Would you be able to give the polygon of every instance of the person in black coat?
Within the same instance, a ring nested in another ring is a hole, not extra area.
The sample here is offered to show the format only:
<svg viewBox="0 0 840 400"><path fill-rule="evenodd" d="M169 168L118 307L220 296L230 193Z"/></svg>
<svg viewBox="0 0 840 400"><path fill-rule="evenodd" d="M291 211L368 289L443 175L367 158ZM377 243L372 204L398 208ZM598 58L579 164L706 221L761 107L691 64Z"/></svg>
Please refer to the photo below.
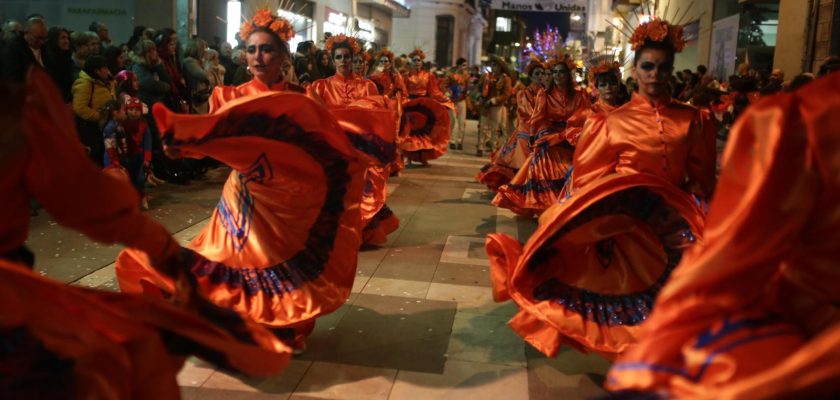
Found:
<svg viewBox="0 0 840 400"><path fill-rule="evenodd" d="M49 29L47 43L44 49L44 60L45 68L60 90L65 102L70 102L72 98L72 93L71 89L74 81L73 62L71 58L70 41L70 31L63 27L56 26Z"/></svg>
<svg viewBox="0 0 840 400"><path fill-rule="evenodd" d="M3 77L16 81L23 82L27 71L33 64L44 68L44 58L42 53L42 49L47 41L48 29L45 20L38 18L30 18L24 25L24 34L20 37L12 39L4 49L3 60Z"/></svg>

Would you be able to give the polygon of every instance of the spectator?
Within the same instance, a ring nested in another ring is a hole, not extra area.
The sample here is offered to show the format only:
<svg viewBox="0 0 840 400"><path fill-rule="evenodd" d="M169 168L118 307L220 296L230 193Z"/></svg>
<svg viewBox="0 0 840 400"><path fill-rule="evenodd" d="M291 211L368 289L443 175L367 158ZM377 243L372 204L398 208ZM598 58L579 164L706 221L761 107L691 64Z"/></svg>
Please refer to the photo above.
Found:
<svg viewBox="0 0 840 400"><path fill-rule="evenodd" d="M217 86L223 86L225 83L224 78L226 74L226 69L221 63L219 53L212 49L208 49L205 54L204 59L204 68L208 76L211 93L213 88Z"/></svg>
<svg viewBox="0 0 840 400"><path fill-rule="evenodd" d="M166 28L159 31L155 39L155 42L157 46L158 54L166 72L170 79L170 96L167 97L165 104L172 111L186 113L190 111L186 100L188 96L186 85L186 81L182 74L181 65L179 61L180 53L176 31Z"/></svg>
<svg viewBox="0 0 840 400"><path fill-rule="evenodd" d="M126 56L120 47L111 46L111 47L106 48L103 54L106 60L111 76L116 76L116 74L125 69L126 60Z"/></svg>
<svg viewBox="0 0 840 400"><path fill-rule="evenodd" d="M800 88L815 80L814 74L808 73L804 73L797 76L793 78L789 84L786 89L787 92L791 92L795 91Z"/></svg>
<svg viewBox="0 0 840 400"><path fill-rule="evenodd" d="M23 34L23 27L19 22L15 20L9 19L3 24L2 31L2 41L7 42Z"/></svg>
<svg viewBox="0 0 840 400"><path fill-rule="evenodd" d="M317 61L313 69L312 81L327 78L335 74L335 68L332 63L330 55L326 50L318 50L315 57Z"/></svg>
<svg viewBox="0 0 840 400"><path fill-rule="evenodd" d="M78 123L78 132L84 145L88 147L90 156L100 167L103 162L104 145L102 141L101 127L104 120L101 110L107 101L115 99L113 82L104 57L97 55L92 55L86 61L85 66L79 77L74 83L72 89L72 107Z"/></svg>
<svg viewBox="0 0 840 400"><path fill-rule="evenodd" d="M163 66L154 42L145 39L138 42L132 55L132 71L136 76L139 82L139 88L137 92L137 97L144 103L151 107L154 103L163 102L171 92L170 78Z"/></svg>
<svg viewBox="0 0 840 400"><path fill-rule="evenodd" d="M29 67L35 65L44 67L44 62L42 50L47 40L48 29L44 20L37 18L28 19L24 26L24 33L8 42L4 49L3 66L3 76L16 81L23 82Z"/></svg>
<svg viewBox="0 0 840 400"><path fill-rule="evenodd" d="M147 28L144 26L138 26L134 28L133 33L131 37L126 44L129 50L133 49L138 41L144 38L144 32Z"/></svg>
<svg viewBox="0 0 840 400"><path fill-rule="evenodd" d="M191 108L189 112L199 114L206 114L209 110L209 105L208 101L211 93L211 88L207 71L204 68L204 56L207 49L207 42L199 38L189 39L185 48L184 59L182 67L187 89L189 102Z"/></svg>
<svg viewBox="0 0 840 400"><path fill-rule="evenodd" d="M238 49L233 51L233 59L237 65L231 84L235 86L238 86L247 82L251 80L251 76L247 68L247 63L245 51Z"/></svg>
<svg viewBox="0 0 840 400"><path fill-rule="evenodd" d="M70 40L73 51L71 60L73 61L73 74L74 82L78 77L80 72L83 70L86 59L90 56L94 54L94 47L93 38L96 35L90 32L76 31L71 33Z"/></svg>
<svg viewBox="0 0 840 400"><path fill-rule="evenodd" d="M110 36L109 30L105 24L100 22L94 21L89 26L89 31L95 33L99 39L100 47L100 52L102 52L109 47L113 46L112 40Z"/></svg>
<svg viewBox="0 0 840 400"><path fill-rule="evenodd" d="M773 70L768 80L767 84L761 87L760 93L763 95L769 95L777 93L782 91L782 87L784 82L784 74L783 70L777 68Z"/></svg>
<svg viewBox="0 0 840 400"><path fill-rule="evenodd" d="M70 48L70 33L66 28L60 27L52 27L49 31L44 53L45 68L56 84L62 94L63 98L65 102L70 102L72 98L72 85L74 81L74 76L72 56Z"/></svg>
<svg viewBox="0 0 840 400"><path fill-rule="evenodd" d="M219 59L221 64L224 68L225 72L224 80L224 84L228 85L232 84L234 75L237 69L237 65L232 56L233 50L231 44L226 42L222 42L220 46L219 53Z"/></svg>
<svg viewBox="0 0 840 400"><path fill-rule="evenodd" d="M152 28L148 28L143 31L143 37L140 39L145 39L149 40L154 41L156 36L157 36L157 31Z"/></svg>
<svg viewBox="0 0 840 400"><path fill-rule="evenodd" d="M820 67L818 72L818 76L821 77L830 73L840 70L840 57L836 56L829 56L823 63Z"/></svg>
<svg viewBox="0 0 840 400"><path fill-rule="evenodd" d="M313 41L303 41L297 45L297 49L294 58L294 69L297 77L302 83L311 82L312 80L312 72L314 68L315 58L317 54L317 48Z"/></svg>

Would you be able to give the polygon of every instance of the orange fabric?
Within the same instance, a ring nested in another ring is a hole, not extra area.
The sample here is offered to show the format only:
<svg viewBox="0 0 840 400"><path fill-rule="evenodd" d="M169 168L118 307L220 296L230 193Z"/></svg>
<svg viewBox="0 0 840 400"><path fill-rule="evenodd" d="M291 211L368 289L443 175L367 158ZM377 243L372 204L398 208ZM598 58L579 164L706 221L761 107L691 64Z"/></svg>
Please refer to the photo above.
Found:
<svg viewBox="0 0 840 400"><path fill-rule="evenodd" d="M366 182L361 204L361 218L364 228L362 238L364 244L381 244L387 241L387 235L398 229L399 221L392 213L380 220L375 218L385 206L387 188L386 185L390 170L388 166L396 157L396 112L386 110L391 103L379 95L373 82L355 75L346 79L338 74L315 82L310 88L310 96L325 102L348 134L356 135L358 146L363 153L378 158L378 165L370 166L365 176Z"/></svg>
<svg viewBox="0 0 840 400"><path fill-rule="evenodd" d="M207 225L188 246L199 254L188 265L198 282L199 293L221 307L235 310L271 327L285 327L306 322L336 309L346 301L354 280L360 236L359 208L368 160L359 155L331 113L304 95L270 92L231 101L213 114L201 116L172 114L160 105L153 110L168 147L212 157L234 168L223 190L222 197ZM124 251L117 261L117 273L122 291L135 293L154 286L171 293L174 282L149 270L145 259L134 251Z"/></svg>
<svg viewBox="0 0 840 400"><path fill-rule="evenodd" d="M530 123L530 119L534 109L537 93L540 86L535 83L527 88L518 91L516 97L516 128L506 143L494 156L490 163L484 166L475 177L477 181L488 186L491 190L496 191L501 185L509 183L518 171L524 164L531 152L530 143L532 133Z"/></svg>
<svg viewBox="0 0 840 400"><path fill-rule="evenodd" d="M658 176L705 199L711 195L715 184L715 162L716 158L714 126L696 108L674 100L656 106L635 92L629 102L613 111L606 119L597 133L593 131L593 142L587 146L586 153L578 157L582 162L575 167L573 187L580 188L608 173L645 173Z"/></svg>
<svg viewBox="0 0 840 400"><path fill-rule="evenodd" d="M571 166L574 149L567 139L577 137L587 119L592 113L592 108L587 95L581 90L574 91L574 99L568 100L566 94L556 90L546 91L540 87L537 92L529 122L533 145L533 150L517 173L508 184L500 186L492 204L509 209L522 216L531 216L538 215L558 201L566 179L567 172Z"/></svg>
<svg viewBox="0 0 840 400"><path fill-rule="evenodd" d="M554 356L563 343L584 351L593 351L612 359L632 345L658 291L679 259L683 247L699 236L703 228L702 213L686 193L658 177L644 174L623 175L613 174L581 190L563 204L554 205L541 214L539 227L523 248L515 241L491 234L488 243L495 299L505 299L504 292L513 299L522 311L509 323L512 329L547 356Z"/></svg>
<svg viewBox="0 0 840 400"><path fill-rule="evenodd" d="M561 200L572 195L577 188L575 185L577 182L575 176L578 169L589 172L590 176L605 176L612 172L613 166L609 163L604 163L596 156L601 147L608 144L602 143L603 137L603 128L608 114L616 109L616 107L599 100L593 107L593 112L586 121L580 134L573 138L568 138L575 144L575 151L573 155L572 171L564 187L560 197Z"/></svg>
<svg viewBox="0 0 840 400"><path fill-rule="evenodd" d="M40 69L32 69L24 86L0 85L0 119L3 127L0 131L0 167L4 171L0 176L0 230L0 256L21 247L27 238L30 219L29 198L35 198L58 223L78 231L97 241L105 243L121 243L148 253L154 262L158 263L178 253L179 247L165 228L139 210L139 195L129 182L103 173L86 156L74 129L75 123L50 77Z"/></svg>
<svg viewBox="0 0 840 400"><path fill-rule="evenodd" d="M303 92L303 88L283 81L276 83L270 87L258 79L254 78L247 82L238 86L216 86L213 91L209 101L210 109L210 113L214 112L220 108L229 101L250 95L271 91L284 92L282 91Z"/></svg>
<svg viewBox="0 0 840 400"><path fill-rule="evenodd" d="M837 178L840 174L840 74L834 73L795 92L768 97L750 107L733 126L723 158L720 181L708 215L705 241L688 252L657 300L655 311L644 327L638 344L613 367L608 378L608 388L653 391L681 398L750 399L779 398L829 398L836 395L840 378L840 269L836 268L840 253L840 188Z"/></svg>
<svg viewBox="0 0 840 400"><path fill-rule="evenodd" d="M0 317L0 342L5 350L0 366L6 384L0 384L0 391L11 398L180 399L180 389L175 378L187 355L195 354L208 361L249 374L266 376L281 372L288 364L291 351L266 330L258 329L251 331L259 333L249 339L273 351L265 351L256 346L242 343L225 331L193 314L168 303L137 296L83 289L65 285L39 276L23 267L0 260L0 304L4 305Z"/></svg>
<svg viewBox="0 0 840 400"><path fill-rule="evenodd" d="M396 98L398 94L405 96L409 93L408 92L405 82L402 76L399 72L389 71L385 71L372 74L369 79L373 81L381 90L380 94L386 96L393 98Z"/></svg>
<svg viewBox="0 0 840 400"><path fill-rule="evenodd" d="M316 80L309 88L309 93L313 98L321 100L330 108L349 106L354 100L368 96L375 96L379 94L375 84L370 80L360 76L353 74L345 78L338 73L328 78Z"/></svg>
<svg viewBox="0 0 840 400"><path fill-rule="evenodd" d="M401 123L399 147L405 156L413 161L426 161L435 159L446 153L451 133L450 115L445 107L431 98L421 97L409 101L404 105Z"/></svg>

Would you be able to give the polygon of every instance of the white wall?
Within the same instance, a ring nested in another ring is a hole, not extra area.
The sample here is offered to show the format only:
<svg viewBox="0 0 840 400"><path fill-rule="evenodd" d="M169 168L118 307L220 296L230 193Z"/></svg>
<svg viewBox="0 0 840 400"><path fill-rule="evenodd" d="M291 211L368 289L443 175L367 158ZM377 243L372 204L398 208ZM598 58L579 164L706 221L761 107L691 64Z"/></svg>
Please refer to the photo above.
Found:
<svg viewBox="0 0 840 400"><path fill-rule="evenodd" d="M412 0L407 2L407 6L411 8L411 14L409 18L393 18L392 47L395 54L409 53L416 47L420 48L426 53L428 60L433 60L435 51L436 15L450 15L454 16L453 54L453 61L460 57L469 58L470 53L469 44L469 36L472 14L467 6L461 2L453 0Z"/></svg>

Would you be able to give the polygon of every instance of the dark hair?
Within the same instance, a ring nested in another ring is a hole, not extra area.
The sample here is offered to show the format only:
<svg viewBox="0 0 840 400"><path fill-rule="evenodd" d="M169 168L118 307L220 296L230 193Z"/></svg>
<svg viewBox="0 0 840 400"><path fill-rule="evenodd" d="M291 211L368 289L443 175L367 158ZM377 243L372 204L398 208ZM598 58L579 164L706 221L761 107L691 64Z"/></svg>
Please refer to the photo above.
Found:
<svg viewBox="0 0 840 400"><path fill-rule="evenodd" d="M109 121L111 119L113 112L117 111L122 109L122 104L117 100L112 99L105 102L100 110L100 115L104 118L101 118L105 121Z"/></svg>
<svg viewBox="0 0 840 400"><path fill-rule="evenodd" d="M823 63L819 68L818 72L818 76L822 77L823 76L836 71L840 70L840 57L836 56L828 56Z"/></svg>
<svg viewBox="0 0 840 400"><path fill-rule="evenodd" d="M307 53L314 44L314 42L310 40L306 40L308 41L303 41L299 43L298 43L297 47L296 52L303 53Z"/></svg>
<svg viewBox="0 0 840 400"><path fill-rule="evenodd" d="M610 84L621 85L621 81L619 77L615 72L611 71L608 71L596 74L594 78L594 83L597 88L603 82Z"/></svg>
<svg viewBox="0 0 840 400"><path fill-rule="evenodd" d="M121 69L117 64L118 59L122 53L122 49L118 47L112 46L108 46L103 53L103 55L106 60L107 65L112 75L116 75Z"/></svg>
<svg viewBox="0 0 840 400"><path fill-rule="evenodd" d="M456 66L461 66L461 65L466 63L468 61L465 58L461 57L456 60Z"/></svg>
<svg viewBox="0 0 840 400"><path fill-rule="evenodd" d="M171 41L171 36L177 32L169 28L164 28L157 32L155 39L155 43L157 47L158 52L162 59L168 56L178 56L179 49L176 48L176 54L169 54L168 46Z"/></svg>
<svg viewBox="0 0 840 400"><path fill-rule="evenodd" d="M697 68L698 73L699 73L702 75L706 74L707 70L707 67L704 65L698 65Z"/></svg>
<svg viewBox="0 0 840 400"><path fill-rule="evenodd" d="M100 55L90 55L85 61L83 71L93 79L100 79L96 73L100 68L108 66L106 59Z"/></svg>
<svg viewBox="0 0 840 400"><path fill-rule="evenodd" d="M675 51L672 44L668 42L663 42L653 41L647 40L639 49L635 51L633 65L636 66L641 58L642 53L646 50L660 50L665 52L667 56L669 63L673 66L675 59Z"/></svg>
<svg viewBox="0 0 840 400"><path fill-rule="evenodd" d="M101 25L100 22L96 21L92 21L88 27L88 30L92 32L98 33L99 26Z"/></svg>
<svg viewBox="0 0 840 400"><path fill-rule="evenodd" d="M807 74L800 74L793 78L787 88L787 91L790 92L794 91L810 83L816 79L812 76Z"/></svg>
<svg viewBox="0 0 840 400"><path fill-rule="evenodd" d="M51 52L58 54L65 51L58 47L58 41L62 31L68 35L68 42L70 34L69 30L63 27L59 26L54 26L49 29L47 37L47 49ZM71 49L68 49L67 52L73 51L71 46Z"/></svg>

